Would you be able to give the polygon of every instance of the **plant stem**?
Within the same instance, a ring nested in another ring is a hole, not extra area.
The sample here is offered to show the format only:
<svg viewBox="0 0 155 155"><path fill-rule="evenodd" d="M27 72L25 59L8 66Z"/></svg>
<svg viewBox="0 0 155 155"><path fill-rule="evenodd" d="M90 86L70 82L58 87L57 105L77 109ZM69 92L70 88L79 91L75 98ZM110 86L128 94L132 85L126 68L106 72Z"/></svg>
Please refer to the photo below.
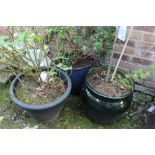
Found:
<svg viewBox="0 0 155 155"><path fill-rule="evenodd" d="M26 52L28 54L29 58L34 66L35 68L37 65L35 62L35 60L34 62L29 52L28 44L26 40L25 42Z"/></svg>
<svg viewBox="0 0 155 155"><path fill-rule="evenodd" d="M26 89L27 89L23 82L22 81L16 73L14 72L15 75L24 87Z"/></svg>
<svg viewBox="0 0 155 155"><path fill-rule="evenodd" d="M132 25L127 38L125 44L123 48L120 56L117 63L114 71L112 75L111 81L113 81L113 80L115 76L119 65L122 57L126 48L128 42L133 29L133 27Z"/></svg>
<svg viewBox="0 0 155 155"><path fill-rule="evenodd" d="M108 82L110 73L111 71L112 62L114 50L117 39L119 27L117 26L116 28L115 37L112 50L110 57L109 65L108 68L106 78L106 82Z"/></svg>

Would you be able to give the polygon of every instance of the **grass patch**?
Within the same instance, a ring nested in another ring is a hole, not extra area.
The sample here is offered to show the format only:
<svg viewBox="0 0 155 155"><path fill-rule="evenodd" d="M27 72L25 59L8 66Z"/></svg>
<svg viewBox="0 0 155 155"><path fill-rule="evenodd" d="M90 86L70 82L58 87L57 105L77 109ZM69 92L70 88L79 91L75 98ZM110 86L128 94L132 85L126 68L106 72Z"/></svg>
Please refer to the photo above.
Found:
<svg viewBox="0 0 155 155"><path fill-rule="evenodd" d="M1 83L0 88L0 114L1 118L3 118L0 123L0 128L4 129L8 129L15 128L15 129L20 128L40 128L44 129L48 128L55 129L92 129L90 128L97 129L123 129L130 128L128 129L135 128L141 128L141 127L137 120L132 116L130 116L130 113L137 110L136 107L136 103L133 103L129 109L120 120L115 123L111 124L98 124L93 122L85 116L84 110L82 105L84 104L80 97L74 96L70 96L67 100L63 109L59 117L55 122L51 123L42 123L38 122L29 116L27 112L22 110L13 103L10 98L9 93L9 85L2 85Z"/></svg>

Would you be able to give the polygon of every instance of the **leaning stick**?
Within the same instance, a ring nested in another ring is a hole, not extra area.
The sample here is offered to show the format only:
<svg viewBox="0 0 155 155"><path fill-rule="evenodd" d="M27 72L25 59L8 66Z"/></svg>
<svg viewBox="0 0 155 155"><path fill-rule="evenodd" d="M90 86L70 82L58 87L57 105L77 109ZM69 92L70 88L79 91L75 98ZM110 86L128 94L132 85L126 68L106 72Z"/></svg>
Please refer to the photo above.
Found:
<svg viewBox="0 0 155 155"><path fill-rule="evenodd" d="M113 80L115 76L119 65L125 50L128 42L133 29L133 26L131 26L131 28L129 32L128 36L125 43L120 56L118 60L117 64L114 71L112 75L111 81L113 81Z"/></svg>

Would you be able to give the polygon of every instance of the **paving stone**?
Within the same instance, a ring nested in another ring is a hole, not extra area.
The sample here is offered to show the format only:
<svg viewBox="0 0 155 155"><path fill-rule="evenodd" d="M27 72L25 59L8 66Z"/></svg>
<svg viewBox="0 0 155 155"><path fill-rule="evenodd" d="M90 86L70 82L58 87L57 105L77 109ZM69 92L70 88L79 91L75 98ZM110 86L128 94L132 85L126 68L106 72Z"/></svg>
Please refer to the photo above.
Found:
<svg viewBox="0 0 155 155"><path fill-rule="evenodd" d="M145 87L145 86L137 84L135 84L135 90L141 92L146 93L144 94L150 95L155 97L155 89Z"/></svg>

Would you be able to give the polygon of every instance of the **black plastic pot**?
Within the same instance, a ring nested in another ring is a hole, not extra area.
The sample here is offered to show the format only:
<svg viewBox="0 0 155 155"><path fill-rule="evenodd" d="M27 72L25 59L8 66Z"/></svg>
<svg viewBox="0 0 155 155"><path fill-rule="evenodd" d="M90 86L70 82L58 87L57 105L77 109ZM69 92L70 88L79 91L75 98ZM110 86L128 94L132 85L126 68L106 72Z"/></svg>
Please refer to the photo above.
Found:
<svg viewBox="0 0 155 155"><path fill-rule="evenodd" d="M134 84L133 80L132 79L128 79L131 86L131 88L129 92L126 95L118 97L109 97L94 90L90 85L87 80L87 78L92 71L96 69L97 68L91 68L85 78L85 82L82 89L81 94L85 102L85 111L87 116L92 120L98 123L112 123L118 120L126 110L127 110L131 103L133 98ZM121 70L118 70L118 73L122 75L124 75L127 73Z"/></svg>
<svg viewBox="0 0 155 155"><path fill-rule="evenodd" d="M72 84L72 88L71 93L75 95L79 95L81 91L82 85L84 81L85 76L88 71L93 65L89 65L84 67L75 68L71 70L67 71L67 73L71 80Z"/></svg>
<svg viewBox="0 0 155 155"><path fill-rule="evenodd" d="M64 72L58 69L55 70L59 73L61 79L64 80L64 84L65 84L67 88L63 95L55 99L55 100L45 104L34 105L21 102L16 96L15 93L14 88L19 81L17 76L12 82L10 86L10 95L13 102L17 105L24 109L33 117L37 120L43 122L51 122L55 120L59 115L61 110L63 107L65 99L68 97L71 91L71 81L67 74Z"/></svg>

